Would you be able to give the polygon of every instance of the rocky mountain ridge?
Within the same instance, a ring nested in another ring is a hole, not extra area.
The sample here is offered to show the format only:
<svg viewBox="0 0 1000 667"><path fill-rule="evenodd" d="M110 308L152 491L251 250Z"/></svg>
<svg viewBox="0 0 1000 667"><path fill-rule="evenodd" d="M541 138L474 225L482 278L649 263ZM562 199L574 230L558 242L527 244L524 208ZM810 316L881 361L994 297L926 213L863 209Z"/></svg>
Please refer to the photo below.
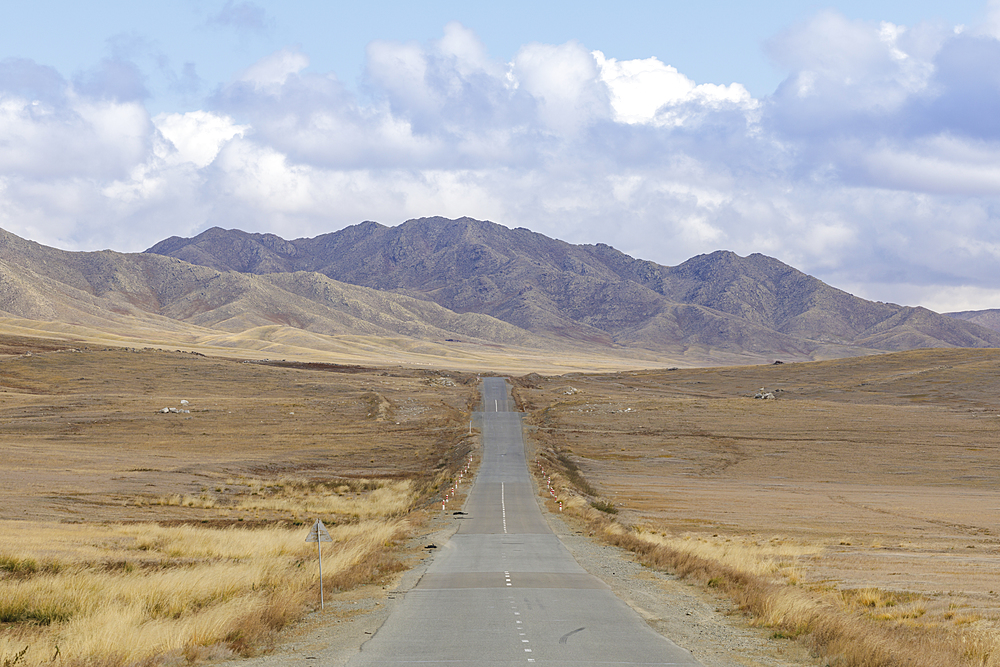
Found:
<svg viewBox="0 0 1000 667"><path fill-rule="evenodd" d="M984 310L961 311L944 313L946 316L965 321L972 322L989 329L996 331L1000 331L1000 309L982 309Z"/></svg>
<svg viewBox="0 0 1000 667"><path fill-rule="evenodd" d="M305 271L320 273L335 280L432 301L454 312L487 315L538 335L601 347L678 351L691 349L792 358L818 358L927 347L992 347L1000 345L998 332L927 310L864 300L830 286L775 259L757 253L744 258L725 250L697 256L673 268L633 258L607 245L572 245L522 228L510 229L491 222L471 219L422 218L391 227L369 221L314 238L286 240L274 235L212 228L191 239L171 237L147 250L220 270L261 275Z"/></svg>

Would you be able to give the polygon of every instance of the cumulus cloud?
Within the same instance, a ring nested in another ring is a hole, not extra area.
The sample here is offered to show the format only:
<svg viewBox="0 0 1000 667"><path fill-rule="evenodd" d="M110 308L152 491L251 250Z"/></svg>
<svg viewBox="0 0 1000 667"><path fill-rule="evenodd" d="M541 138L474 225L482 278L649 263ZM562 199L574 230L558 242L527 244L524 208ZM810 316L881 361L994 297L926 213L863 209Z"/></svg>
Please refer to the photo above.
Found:
<svg viewBox="0 0 1000 667"><path fill-rule="evenodd" d="M4 148L0 153L0 174L7 178L38 180L42 181L66 177L92 178L96 180L119 177L144 161L152 140L150 119L140 103L81 97L69 92L62 103L55 104L16 95L0 95L0 143Z"/></svg>
<svg viewBox="0 0 1000 667"><path fill-rule="evenodd" d="M611 118L610 97L606 88L600 84L600 72L595 57L578 43L571 42L558 46L539 44L531 44L522 48L515 57L511 74L512 80L536 101L538 121L549 131L576 132L597 122Z"/></svg>
<svg viewBox="0 0 1000 667"><path fill-rule="evenodd" d="M716 110L724 106L731 106L748 111L757 109L759 104L742 85L735 83L728 85L704 84L698 85L675 68L653 58L619 62L613 58L606 58L602 52L596 50L593 55L600 69L602 80L608 87L616 121L629 124L644 123L681 125L690 119L679 112L701 109Z"/></svg>
<svg viewBox="0 0 1000 667"><path fill-rule="evenodd" d="M231 118L202 111L196 111L183 114L160 114L152 120L160 134L171 144L171 149L164 147L157 155L169 162L189 162L200 168L205 167L213 162L224 143L236 136L243 136L250 126L236 125Z"/></svg>
<svg viewBox="0 0 1000 667"><path fill-rule="evenodd" d="M196 110L148 115L142 75L123 50L69 81L44 65L14 58L0 64L0 225L36 240L72 248L142 249L168 234L190 234L216 224L294 236L319 234L370 218L391 224L420 215L473 216L533 229L574 242L606 242L639 257L670 264L717 248L766 253L868 297L909 303L990 305L1000 250L1000 135L1000 41L989 23L964 29L932 23L909 26L857 21L824 11L772 38L766 49L788 75L773 95L756 100L738 83L697 82L657 58L622 61L578 43L524 45L509 63L491 56L475 33L456 22L446 25L440 38L427 43L371 42L360 94L349 89L332 73L311 71L307 53L284 48L237 72ZM228 3L230 21L255 21L249 3Z"/></svg>

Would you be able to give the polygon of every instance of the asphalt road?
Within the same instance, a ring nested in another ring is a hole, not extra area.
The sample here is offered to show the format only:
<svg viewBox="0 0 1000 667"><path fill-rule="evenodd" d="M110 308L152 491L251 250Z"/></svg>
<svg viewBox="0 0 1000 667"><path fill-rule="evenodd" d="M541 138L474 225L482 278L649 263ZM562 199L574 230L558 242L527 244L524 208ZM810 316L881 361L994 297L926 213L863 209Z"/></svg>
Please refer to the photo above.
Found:
<svg viewBox="0 0 1000 667"><path fill-rule="evenodd" d="M700 665L690 654L652 631L640 617L613 594L604 583L581 568L542 518L527 470L520 414L513 412L505 381L496 377L483 380L483 462L463 510L468 513L456 534L438 550L431 567L349 665L516 665L539 664L594 665Z"/></svg>

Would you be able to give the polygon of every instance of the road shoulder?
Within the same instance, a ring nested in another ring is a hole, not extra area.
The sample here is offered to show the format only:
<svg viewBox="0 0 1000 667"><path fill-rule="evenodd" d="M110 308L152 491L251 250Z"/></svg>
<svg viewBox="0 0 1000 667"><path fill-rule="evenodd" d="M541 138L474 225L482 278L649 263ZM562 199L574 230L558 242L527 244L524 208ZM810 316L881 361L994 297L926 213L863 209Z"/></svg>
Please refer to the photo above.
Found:
<svg viewBox="0 0 1000 667"><path fill-rule="evenodd" d="M794 641L772 639L768 630L752 627L728 599L713 594L667 573L655 571L638 563L630 552L618 547L601 544L572 527L569 522L543 508L543 514L552 529L583 568L609 585L614 594L636 611L656 632L688 651L706 667L813 667L821 663L807 649Z"/></svg>

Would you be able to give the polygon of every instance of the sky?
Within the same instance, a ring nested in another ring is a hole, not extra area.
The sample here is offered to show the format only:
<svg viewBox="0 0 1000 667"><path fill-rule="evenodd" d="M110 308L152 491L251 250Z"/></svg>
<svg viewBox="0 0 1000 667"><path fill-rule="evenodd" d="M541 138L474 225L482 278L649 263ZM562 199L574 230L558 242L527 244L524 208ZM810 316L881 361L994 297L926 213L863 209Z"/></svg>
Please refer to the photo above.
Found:
<svg viewBox="0 0 1000 667"><path fill-rule="evenodd" d="M6 7L0 30L0 228L62 249L140 251L171 235L192 236L214 225L294 238L313 236L371 219L392 226L417 216L475 217L577 243L607 243L635 257L672 265L717 249L764 253L861 297L946 311L1000 307L1000 2L875 0L735 2L620 1L615 3L510 0L504 3L202 0L73 2L42 0Z"/></svg>

